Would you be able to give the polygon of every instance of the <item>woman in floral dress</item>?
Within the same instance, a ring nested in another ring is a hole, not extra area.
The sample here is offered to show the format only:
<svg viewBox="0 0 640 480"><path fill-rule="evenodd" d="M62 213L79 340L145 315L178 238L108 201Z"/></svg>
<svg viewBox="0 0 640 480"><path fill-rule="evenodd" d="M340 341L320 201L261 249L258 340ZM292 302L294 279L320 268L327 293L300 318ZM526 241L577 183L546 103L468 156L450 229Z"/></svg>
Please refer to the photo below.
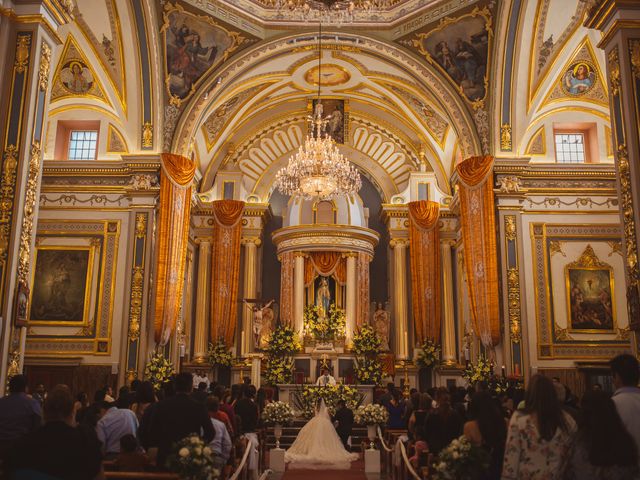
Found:
<svg viewBox="0 0 640 480"><path fill-rule="evenodd" d="M556 395L555 389L551 380L541 375L533 375L525 396L525 410L515 412L510 420L501 480L555 480L561 478L563 461L568 452L573 435L576 430L575 421L563 409Z"/></svg>

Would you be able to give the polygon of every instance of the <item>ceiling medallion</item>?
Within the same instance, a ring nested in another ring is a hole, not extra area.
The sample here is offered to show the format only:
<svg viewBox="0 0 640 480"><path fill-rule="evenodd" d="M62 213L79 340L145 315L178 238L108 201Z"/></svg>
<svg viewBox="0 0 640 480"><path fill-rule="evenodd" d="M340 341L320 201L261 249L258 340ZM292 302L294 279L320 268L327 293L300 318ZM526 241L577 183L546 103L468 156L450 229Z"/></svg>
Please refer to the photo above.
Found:
<svg viewBox="0 0 640 480"><path fill-rule="evenodd" d="M345 68L332 64L322 66L322 73L319 66L314 66L305 73L304 80L310 85L333 86L341 85L346 83L351 79L351 75Z"/></svg>
<svg viewBox="0 0 640 480"><path fill-rule="evenodd" d="M326 127L333 115L323 117L323 107L320 96L320 89L323 82L318 82L318 98L313 114L309 119L311 126L305 141L289 161L288 165L276 173L275 187L284 194L298 196L308 199L328 199L340 195L352 195L357 193L362 185L359 172L340 152L334 140L326 131ZM322 34L320 25L318 52L318 78L323 79L321 61L322 57L321 42Z"/></svg>

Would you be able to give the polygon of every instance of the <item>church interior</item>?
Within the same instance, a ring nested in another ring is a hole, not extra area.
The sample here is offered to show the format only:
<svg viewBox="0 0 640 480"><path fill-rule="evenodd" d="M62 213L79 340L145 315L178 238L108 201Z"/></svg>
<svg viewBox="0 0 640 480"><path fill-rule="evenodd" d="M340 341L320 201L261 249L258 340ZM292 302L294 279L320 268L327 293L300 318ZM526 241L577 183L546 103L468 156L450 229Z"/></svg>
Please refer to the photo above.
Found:
<svg viewBox="0 0 640 480"><path fill-rule="evenodd" d="M291 385L315 383L325 368L338 383L357 385L367 395L389 381L404 389L466 385L465 369L484 360L495 375L524 382L537 372L557 377L579 395L596 382L611 390L607 361L621 353L637 354L640 316L638 248L640 187L640 11L638 2L617 0L393 0L332 2L322 11L315 0L0 0L0 130L2 134L0 192L0 386L18 372L49 388L62 382L89 393L106 384L118 387L143 378L151 355L158 354L180 371L199 372L228 386L248 376L254 385L280 385L281 400ZM363 356L356 345L366 334L379 343L374 358ZM276 340L289 332L296 347L276 358Z"/></svg>

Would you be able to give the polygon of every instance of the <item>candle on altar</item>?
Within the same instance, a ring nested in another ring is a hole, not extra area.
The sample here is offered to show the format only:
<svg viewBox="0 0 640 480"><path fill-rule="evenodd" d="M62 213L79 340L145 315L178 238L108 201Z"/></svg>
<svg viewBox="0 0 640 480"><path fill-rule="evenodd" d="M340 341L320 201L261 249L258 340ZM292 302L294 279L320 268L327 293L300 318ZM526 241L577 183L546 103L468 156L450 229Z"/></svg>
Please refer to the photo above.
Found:
<svg viewBox="0 0 640 480"><path fill-rule="evenodd" d="M505 365L502 365L501 369L502 373L502 377L505 378L506 378L506 369Z"/></svg>
<svg viewBox="0 0 640 480"><path fill-rule="evenodd" d="M241 337L240 352L241 356L244 352L245 336L245 332L243 329L241 332Z"/></svg>
<svg viewBox="0 0 640 480"><path fill-rule="evenodd" d="M409 358L409 347L408 336L408 332L405 331L404 334L404 346L406 350L405 350L403 359L408 360Z"/></svg>

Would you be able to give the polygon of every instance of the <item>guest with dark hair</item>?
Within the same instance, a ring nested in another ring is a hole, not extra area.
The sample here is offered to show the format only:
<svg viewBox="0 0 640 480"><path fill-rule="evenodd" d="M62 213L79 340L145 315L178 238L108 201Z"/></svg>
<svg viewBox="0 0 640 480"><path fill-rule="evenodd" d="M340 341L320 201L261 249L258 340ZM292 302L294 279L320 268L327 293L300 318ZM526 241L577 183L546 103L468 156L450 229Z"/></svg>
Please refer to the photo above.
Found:
<svg viewBox="0 0 640 480"><path fill-rule="evenodd" d="M139 383L136 390L134 402L131 404L130 408L135 414L140 422L147 407L156 401L155 394L152 383L148 381L144 381Z"/></svg>
<svg viewBox="0 0 640 480"><path fill-rule="evenodd" d="M394 383L390 382L388 382L386 388L386 392L379 397L376 403L377 403L386 407L393 397L393 392L396 388Z"/></svg>
<svg viewBox="0 0 640 480"><path fill-rule="evenodd" d="M101 411L105 398L106 393L104 389L98 389L94 394L93 403L87 408L85 412L82 416L82 424L90 427L95 428L100 417Z"/></svg>
<svg viewBox="0 0 640 480"><path fill-rule="evenodd" d="M3 465L9 478L24 479L51 478L69 480L87 480L101 477L102 461L99 442L93 430L86 427L74 427L74 400L67 385L58 385L49 392L44 405L44 417L45 425L13 444Z"/></svg>
<svg viewBox="0 0 640 480"><path fill-rule="evenodd" d="M548 378L541 375L534 375L530 380L525 397L525 409L514 413L509 424L502 474L502 480L557 478L562 462L568 451L572 436L576 430L575 422L568 413L564 412L558 398L552 381Z"/></svg>
<svg viewBox="0 0 640 480"><path fill-rule="evenodd" d="M463 426L463 420L459 413L454 410L451 406L449 392L445 387L437 388L436 395L437 408L428 415L425 421L424 427L425 437L431 453L437 454L453 440L457 438L462 434Z"/></svg>
<svg viewBox="0 0 640 480"><path fill-rule="evenodd" d="M403 429L407 427L404 421L405 404L401 393L398 389L394 389L392 393L392 397L386 406L389 416L387 427L393 429Z"/></svg>
<svg viewBox="0 0 640 480"><path fill-rule="evenodd" d="M129 387L125 385L125 386L120 387L118 394L118 399L117 397L116 404L117 408L122 409L129 409L131 405L131 396Z"/></svg>
<svg viewBox="0 0 640 480"><path fill-rule="evenodd" d="M610 364L615 390L612 398L618 412L626 428L633 438L640 458L640 388L638 388L638 384L640 377L640 370L638 360L633 356L628 354L624 354L616 357L611 360Z"/></svg>
<svg viewBox="0 0 640 480"><path fill-rule="evenodd" d="M479 392L474 395L469 406L469 421L464 424L463 433L465 437L469 439L471 443L483 448L488 452L491 460L488 469L481 478L485 480L497 480L501 477L502 464L507 434L507 424L497 400L493 398L488 392Z"/></svg>
<svg viewBox="0 0 640 480"><path fill-rule="evenodd" d="M114 466L118 468L118 470L130 472L143 472L150 465L150 461L147 455L140 450L138 443L138 441L134 435L126 434L120 440L120 452L114 462Z"/></svg>
<svg viewBox="0 0 640 480"><path fill-rule="evenodd" d="M174 443L194 433L199 433L202 429L204 441L208 443L214 438L214 431L205 406L193 400L190 396L193 382L191 373L181 373L175 376L175 386L176 394L155 404L149 419L148 441L150 447L158 447L157 463L158 467L164 467L165 461ZM146 414L142 422L148 419Z"/></svg>
<svg viewBox="0 0 640 480"><path fill-rule="evenodd" d="M243 385L243 398L237 401L234 408L235 413L240 419L240 432L242 434L255 432L257 427L259 416L258 407L254 400L256 393L256 388L252 385Z"/></svg>
<svg viewBox="0 0 640 480"><path fill-rule="evenodd" d="M336 427L336 431L342 442L345 449L350 450L348 443L348 440L352 433L354 421L354 415L352 410L348 408L345 401L341 399L336 403L336 412L334 416L334 420L337 424Z"/></svg>
<svg viewBox="0 0 640 480"><path fill-rule="evenodd" d="M601 391L586 391L581 403L581 413L578 425L578 431L574 438L564 466L563 480L631 480L637 478L638 472L638 455L631 436L625 428L612 400L608 395Z"/></svg>
<svg viewBox="0 0 640 480"><path fill-rule="evenodd" d="M226 414L229 423L228 424L221 418L217 418L226 424L230 435L232 439L235 437L236 427L236 421L235 412L232 406L227 402L230 397L228 394L229 390L222 385L217 385L214 390L214 395L220 400L219 413L223 413Z"/></svg>
<svg viewBox="0 0 640 480"><path fill-rule="evenodd" d="M41 425L41 407L39 403L27 395L27 378L23 375L14 375L9 381L9 394L0 399L0 454L16 440L33 431Z"/></svg>
<svg viewBox="0 0 640 480"><path fill-rule="evenodd" d="M268 398L266 389L262 388L257 389L256 402L257 403L260 415L261 415L264 408L268 403L271 403L271 400Z"/></svg>
<svg viewBox="0 0 640 480"><path fill-rule="evenodd" d="M192 394L192 398L199 403L206 405L208 396L207 391L207 383L201 381L197 386L196 390Z"/></svg>
<svg viewBox="0 0 640 480"><path fill-rule="evenodd" d="M232 448L231 440L227 428L224 423L217 419L216 417L219 412L219 402L218 398L214 396L210 396L207 400L207 406L208 412L215 434L213 441L209 444L214 454L214 463L216 468L222 471L224 467L229 459Z"/></svg>
<svg viewBox="0 0 640 480"><path fill-rule="evenodd" d="M85 392L81 392L76 395L76 398L74 404L75 418L76 424L80 424L84 423L83 419L90 405L88 401L88 397Z"/></svg>
<svg viewBox="0 0 640 480"><path fill-rule="evenodd" d="M421 394L417 393L418 400L418 404L412 413L408 421L408 430L412 438L417 439L417 433L420 432L424 439L424 423L431 410L433 399L426 393Z"/></svg>

